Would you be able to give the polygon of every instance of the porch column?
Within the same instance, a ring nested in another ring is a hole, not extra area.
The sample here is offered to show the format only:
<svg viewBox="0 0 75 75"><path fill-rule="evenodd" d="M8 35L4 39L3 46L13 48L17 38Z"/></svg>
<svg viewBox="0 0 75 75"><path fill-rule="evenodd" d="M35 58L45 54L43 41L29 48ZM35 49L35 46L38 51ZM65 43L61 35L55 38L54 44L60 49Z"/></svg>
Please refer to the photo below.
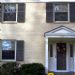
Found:
<svg viewBox="0 0 75 75"><path fill-rule="evenodd" d="M75 43L74 45L74 64L75 62ZM75 63L74 65L74 74L75 72Z"/></svg>
<svg viewBox="0 0 75 75"><path fill-rule="evenodd" d="M45 41L45 70L47 74L48 72L48 38L46 36Z"/></svg>

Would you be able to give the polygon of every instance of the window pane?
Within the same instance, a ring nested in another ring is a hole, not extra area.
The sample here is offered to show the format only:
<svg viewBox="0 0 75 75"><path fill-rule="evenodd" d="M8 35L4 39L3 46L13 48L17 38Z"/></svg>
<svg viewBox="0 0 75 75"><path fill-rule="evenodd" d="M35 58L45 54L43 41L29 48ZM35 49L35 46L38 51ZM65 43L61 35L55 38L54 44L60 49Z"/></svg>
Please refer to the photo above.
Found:
<svg viewBox="0 0 75 75"><path fill-rule="evenodd" d="M74 45L70 44L70 57L73 57L73 46Z"/></svg>
<svg viewBox="0 0 75 75"><path fill-rule="evenodd" d="M56 12L55 15L55 21L68 21L68 13L66 12Z"/></svg>
<svg viewBox="0 0 75 75"><path fill-rule="evenodd" d="M49 46L49 51L50 49L49 53L50 51L50 57L53 57L53 47L51 43Z"/></svg>
<svg viewBox="0 0 75 75"><path fill-rule="evenodd" d="M4 21L16 21L16 13L11 13L13 14L9 13L4 13Z"/></svg>
<svg viewBox="0 0 75 75"><path fill-rule="evenodd" d="M4 4L4 21L16 21L16 4Z"/></svg>
<svg viewBox="0 0 75 75"><path fill-rule="evenodd" d="M67 12L68 10L68 5L64 3L56 3L54 6L54 11L57 12Z"/></svg>
<svg viewBox="0 0 75 75"><path fill-rule="evenodd" d="M55 21L68 21L68 4L66 3L55 3L54 5L54 9Z"/></svg>
<svg viewBox="0 0 75 75"><path fill-rule="evenodd" d="M4 50L3 52L2 50L2 59L10 59L8 60L13 59L15 59L15 55L14 57L15 53L14 51L7 50L9 51Z"/></svg>
<svg viewBox="0 0 75 75"><path fill-rule="evenodd" d="M2 42L2 59L14 59L15 57L15 42L14 41L4 40Z"/></svg>

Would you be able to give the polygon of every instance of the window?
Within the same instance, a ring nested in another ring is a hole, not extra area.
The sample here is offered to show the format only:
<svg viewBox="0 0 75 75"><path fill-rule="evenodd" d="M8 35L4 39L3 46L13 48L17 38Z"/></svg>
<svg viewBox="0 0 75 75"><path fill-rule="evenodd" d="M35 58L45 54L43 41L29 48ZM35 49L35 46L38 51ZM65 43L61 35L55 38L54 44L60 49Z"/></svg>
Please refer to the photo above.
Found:
<svg viewBox="0 0 75 75"><path fill-rule="evenodd" d="M54 18L54 22L60 22L58 21L65 22L69 21L69 11L68 13L69 9L68 3L55 3L53 7L53 9L54 13L53 11Z"/></svg>
<svg viewBox="0 0 75 75"><path fill-rule="evenodd" d="M50 57L53 57L53 45L51 43L49 46Z"/></svg>
<svg viewBox="0 0 75 75"><path fill-rule="evenodd" d="M0 61L24 61L24 40L20 40L8 39L2 39L4 40L0 40Z"/></svg>
<svg viewBox="0 0 75 75"><path fill-rule="evenodd" d="M2 40L2 60L15 60L15 51L16 53L15 46L15 41L13 40Z"/></svg>
<svg viewBox="0 0 75 75"><path fill-rule="evenodd" d="M3 20L6 21L16 21L16 4L4 4L4 15Z"/></svg>
<svg viewBox="0 0 75 75"><path fill-rule="evenodd" d="M70 57L73 57L73 44L70 44Z"/></svg>
<svg viewBox="0 0 75 75"><path fill-rule="evenodd" d="M57 23L67 23L71 22L74 23L75 21L75 2L47 2L46 5L46 22L49 23L54 23L52 22Z"/></svg>
<svg viewBox="0 0 75 75"><path fill-rule="evenodd" d="M3 21L16 21L16 14L17 16L16 9L17 11L16 7L16 4L4 4L4 8L3 15Z"/></svg>
<svg viewBox="0 0 75 75"><path fill-rule="evenodd" d="M25 22L25 4L23 3L4 3L2 4L1 2L0 7L0 22L5 23L21 23Z"/></svg>

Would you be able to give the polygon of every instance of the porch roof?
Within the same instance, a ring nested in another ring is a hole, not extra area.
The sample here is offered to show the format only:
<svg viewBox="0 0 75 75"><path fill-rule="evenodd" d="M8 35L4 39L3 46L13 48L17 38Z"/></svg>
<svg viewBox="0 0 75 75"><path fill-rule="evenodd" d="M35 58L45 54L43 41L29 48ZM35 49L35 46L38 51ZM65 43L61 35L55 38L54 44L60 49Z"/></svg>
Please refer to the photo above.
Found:
<svg viewBox="0 0 75 75"><path fill-rule="evenodd" d="M45 35L45 37L58 38L75 38L75 31L67 27L63 26L60 26L56 28L47 32L43 35Z"/></svg>

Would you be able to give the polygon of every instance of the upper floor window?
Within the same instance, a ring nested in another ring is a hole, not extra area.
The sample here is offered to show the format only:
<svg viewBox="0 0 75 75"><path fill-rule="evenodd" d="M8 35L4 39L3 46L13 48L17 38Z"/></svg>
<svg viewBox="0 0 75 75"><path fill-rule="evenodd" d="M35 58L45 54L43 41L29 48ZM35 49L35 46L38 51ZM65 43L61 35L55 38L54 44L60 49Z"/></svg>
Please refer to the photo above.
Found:
<svg viewBox="0 0 75 75"><path fill-rule="evenodd" d="M16 21L17 16L15 15L17 15L16 11L17 9L16 8L16 4L4 4L4 8L3 15L3 21Z"/></svg>
<svg viewBox="0 0 75 75"><path fill-rule="evenodd" d="M70 3L66 2L55 2L57 3L51 2L47 2L46 5L46 22L49 23L53 22L54 23L66 23L64 22L68 23L71 22L75 22L75 2L68 2Z"/></svg>
<svg viewBox="0 0 75 75"><path fill-rule="evenodd" d="M68 13L69 10L68 3L55 3L53 6L53 12L54 18L53 16L54 22L64 22L69 21L69 11Z"/></svg>
<svg viewBox="0 0 75 75"><path fill-rule="evenodd" d="M5 23L21 23L25 22L25 3L4 3L2 4L1 2L0 7L0 22Z"/></svg>

